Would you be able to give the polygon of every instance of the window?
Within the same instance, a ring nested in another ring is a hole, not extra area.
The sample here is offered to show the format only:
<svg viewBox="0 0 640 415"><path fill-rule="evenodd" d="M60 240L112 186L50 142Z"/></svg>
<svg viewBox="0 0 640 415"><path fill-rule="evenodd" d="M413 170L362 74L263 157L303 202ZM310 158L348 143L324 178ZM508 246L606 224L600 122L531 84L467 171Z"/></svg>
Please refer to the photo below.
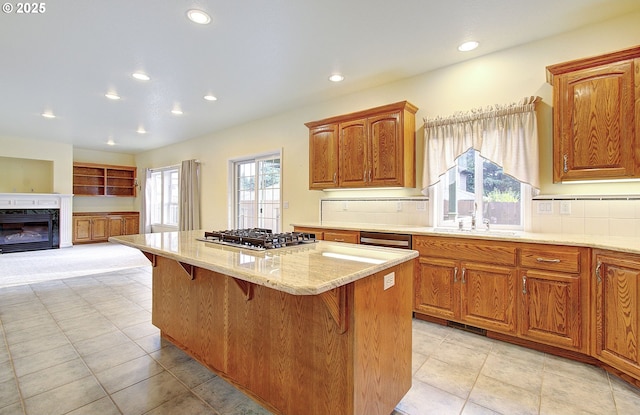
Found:
<svg viewBox="0 0 640 415"><path fill-rule="evenodd" d="M281 232L282 227L281 220L281 158L279 152L230 162L233 170L233 223L231 224L233 228L263 228L272 230L274 233Z"/></svg>
<svg viewBox="0 0 640 415"><path fill-rule="evenodd" d="M481 157L479 152L472 148L456 159L456 166L447 171L441 178L436 190L436 209L441 208L436 214L437 226L457 226L462 219L465 230L469 228L472 216L476 214L476 225L479 229L484 227L487 220L491 228L518 229L523 229L525 215L523 210L526 203L523 199L530 200L530 190L529 186L503 173L502 168L489 160Z"/></svg>
<svg viewBox="0 0 640 415"><path fill-rule="evenodd" d="M178 228L179 190L179 166L172 166L158 169L152 169L150 175L150 189L149 206L151 225L152 227L163 227Z"/></svg>

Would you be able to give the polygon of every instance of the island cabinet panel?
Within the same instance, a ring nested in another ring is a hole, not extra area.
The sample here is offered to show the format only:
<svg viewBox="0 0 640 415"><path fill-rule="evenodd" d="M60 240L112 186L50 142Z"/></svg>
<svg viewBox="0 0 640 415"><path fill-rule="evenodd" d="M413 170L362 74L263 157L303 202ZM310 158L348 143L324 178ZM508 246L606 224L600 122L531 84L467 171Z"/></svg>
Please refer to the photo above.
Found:
<svg viewBox="0 0 640 415"><path fill-rule="evenodd" d="M194 280L177 261L156 255L156 264L153 270L152 324L162 329L162 334L177 343L188 352L200 358L203 364L221 371L226 371L226 362L224 338L225 331L223 314L228 281L226 276L194 267Z"/></svg>
<svg viewBox="0 0 640 415"><path fill-rule="evenodd" d="M336 414L389 415L411 386L411 305L414 262L409 261L318 295L294 295L200 268L191 268L172 259L157 256L153 273L153 324L160 328L162 335L183 349L196 359L277 414Z"/></svg>
<svg viewBox="0 0 640 415"><path fill-rule="evenodd" d="M596 326L595 355L603 361L620 370L626 375L636 379L640 379L640 256L595 250L594 254L596 289Z"/></svg>

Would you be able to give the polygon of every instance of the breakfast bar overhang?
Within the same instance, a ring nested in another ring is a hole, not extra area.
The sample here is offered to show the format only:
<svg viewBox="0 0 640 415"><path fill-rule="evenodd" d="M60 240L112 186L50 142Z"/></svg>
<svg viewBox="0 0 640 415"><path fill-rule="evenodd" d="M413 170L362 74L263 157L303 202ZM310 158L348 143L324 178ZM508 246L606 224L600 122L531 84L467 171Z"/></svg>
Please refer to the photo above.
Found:
<svg viewBox="0 0 640 415"><path fill-rule="evenodd" d="M151 260L153 267L152 323L161 330L162 336L272 411L279 414L336 414L389 415L411 386L412 290L416 251L364 246L321 241L315 243L266 251L255 251L217 245L197 240L203 231L187 231L114 237L109 240L139 249Z"/></svg>

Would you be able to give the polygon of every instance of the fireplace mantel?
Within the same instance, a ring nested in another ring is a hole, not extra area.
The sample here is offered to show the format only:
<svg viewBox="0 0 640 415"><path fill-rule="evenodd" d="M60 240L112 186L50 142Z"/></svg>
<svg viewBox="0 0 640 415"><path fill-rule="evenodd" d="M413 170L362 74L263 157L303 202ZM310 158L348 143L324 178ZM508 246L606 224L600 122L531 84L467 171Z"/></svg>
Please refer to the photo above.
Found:
<svg viewBox="0 0 640 415"><path fill-rule="evenodd" d="M11 193L0 193L0 209L60 209L59 220L59 227L60 233L59 238L60 244L60 248L72 246L72 194Z"/></svg>

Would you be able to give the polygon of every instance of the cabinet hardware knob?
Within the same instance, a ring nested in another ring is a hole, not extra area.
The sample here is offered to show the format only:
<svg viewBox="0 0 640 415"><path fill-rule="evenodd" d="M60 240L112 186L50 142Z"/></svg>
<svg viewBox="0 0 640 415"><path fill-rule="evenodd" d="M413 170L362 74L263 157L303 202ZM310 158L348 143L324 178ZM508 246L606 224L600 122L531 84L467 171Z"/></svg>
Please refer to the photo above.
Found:
<svg viewBox="0 0 640 415"><path fill-rule="evenodd" d="M548 263L559 263L562 261L559 259L550 259L538 257L536 260L537 262Z"/></svg>
<svg viewBox="0 0 640 415"><path fill-rule="evenodd" d="M458 267L455 267L454 270L454 283L457 283L457 277L458 271Z"/></svg>
<svg viewBox="0 0 640 415"><path fill-rule="evenodd" d="M466 268L463 267L462 270L462 276L461 280L462 284L465 284L466 282L465 276L466 272Z"/></svg>
<svg viewBox="0 0 640 415"><path fill-rule="evenodd" d="M337 181L336 182L337 176L337 172L334 172L333 179L333 181L334 185Z"/></svg>
<svg viewBox="0 0 640 415"><path fill-rule="evenodd" d="M566 174L568 171L568 156L569 155L565 154L563 156L564 163L564 167L563 169Z"/></svg>
<svg viewBox="0 0 640 415"><path fill-rule="evenodd" d="M522 292L525 296L527 293L526 286L526 282L527 276L525 275L523 275L522 280Z"/></svg>
<svg viewBox="0 0 640 415"><path fill-rule="evenodd" d="M366 182L367 180L367 173L366 168L363 172L363 181Z"/></svg>
<svg viewBox="0 0 640 415"><path fill-rule="evenodd" d="M334 238L334 241L339 242L344 242L345 240L346 239L338 238Z"/></svg>
<svg viewBox="0 0 640 415"><path fill-rule="evenodd" d="M369 182L373 181L372 180L372 172L370 168L369 173Z"/></svg>
<svg viewBox="0 0 640 415"><path fill-rule="evenodd" d="M599 260L598 259L597 264L595 271L595 274L597 279L597 283L600 284L602 281L600 268L601 269L602 262Z"/></svg>

